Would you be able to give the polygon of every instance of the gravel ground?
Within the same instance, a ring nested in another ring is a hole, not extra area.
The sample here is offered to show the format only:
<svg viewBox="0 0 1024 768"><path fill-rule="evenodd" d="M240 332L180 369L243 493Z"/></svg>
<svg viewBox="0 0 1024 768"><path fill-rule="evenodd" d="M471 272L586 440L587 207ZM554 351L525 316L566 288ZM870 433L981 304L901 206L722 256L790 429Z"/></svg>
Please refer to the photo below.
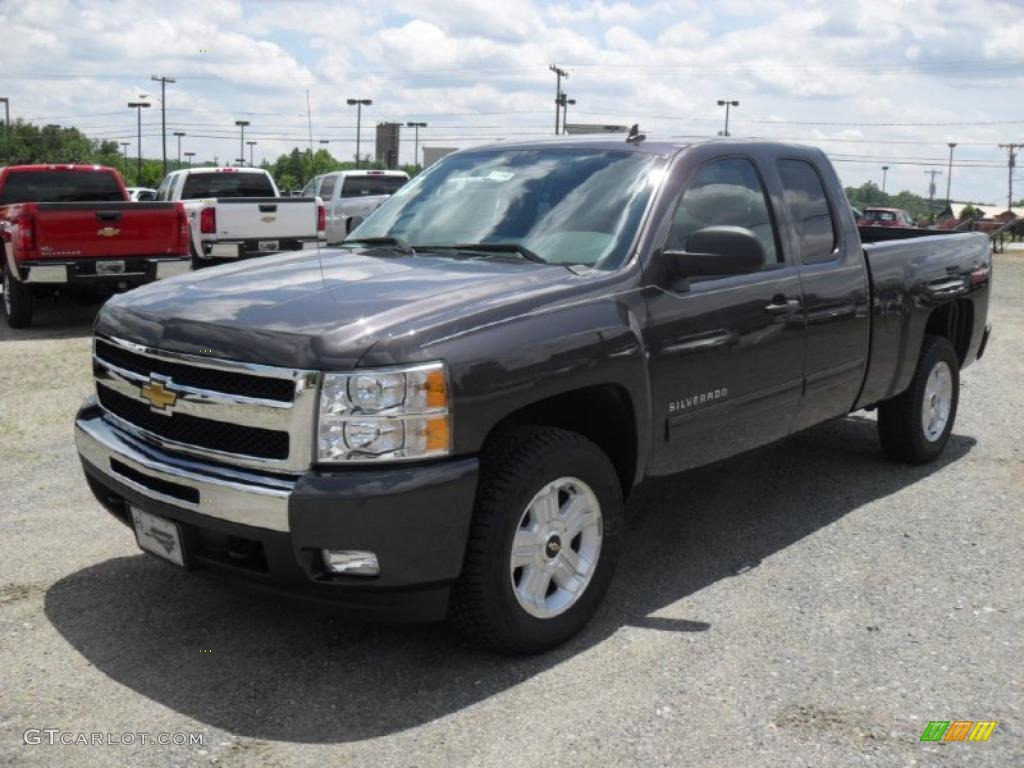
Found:
<svg viewBox="0 0 1024 768"><path fill-rule="evenodd" d="M262 598L180 571L137 552L131 534L92 501L78 467L70 431L74 410L89 390L89 310L66 306L44 312L31 331L0 333L0 763L23 765L577 766L582 765L809 766L1024 765L1022 510L1024 506L1024 396L1024 250L997 257L993 339L984 360L965 373L959 418L945 457L933 466L909 469L881 457L872 420L859 414L721 464L644 487L629 502L634 525L612 592L590 628L570 645L542 657L506 660L469 646L445 626L386 626L354 623L330 612ZM90 734L199 733L202 746L22 744L28 727ZM999 720L988 743L922 744L918 737L930 720Z"/></svg>

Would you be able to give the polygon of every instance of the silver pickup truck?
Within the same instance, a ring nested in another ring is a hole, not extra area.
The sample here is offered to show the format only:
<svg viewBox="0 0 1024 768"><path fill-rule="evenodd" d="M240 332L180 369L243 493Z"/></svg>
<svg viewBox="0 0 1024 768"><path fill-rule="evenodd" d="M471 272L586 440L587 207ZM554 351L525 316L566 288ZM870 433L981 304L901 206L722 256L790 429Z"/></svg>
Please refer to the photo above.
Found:
<svg viewBox="0 0 1024 768"><path fill-rule="evenodd" d="M322 244L326 223L325 207L314 197L281 197L271 175L263 169L236 167L185 168L168 174L157 191L157 199L184 203L190 224L193 268L280 252L317 248Z"/></svg>
<svg viewBox="0 0 1024 768"><path fill-rule="evenodd" d="M302 191L302 197L319 197L326 207L326 238L328 243L339 243L364 218L368 216L409 180L408 174L403 171L369 170L347 170L315 176Z"/></svg>

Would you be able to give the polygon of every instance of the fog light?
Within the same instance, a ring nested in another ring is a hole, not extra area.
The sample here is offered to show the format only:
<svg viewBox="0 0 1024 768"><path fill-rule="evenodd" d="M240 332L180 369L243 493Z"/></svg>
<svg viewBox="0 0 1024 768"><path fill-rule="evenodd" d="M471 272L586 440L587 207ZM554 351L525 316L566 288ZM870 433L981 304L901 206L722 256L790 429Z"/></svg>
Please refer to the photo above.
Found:
<svg viewBox="0 0 1024 768"><path fill-rule="evenodd" d="M371 576L378 575L380 570L376 554L372 552L348 550L332 550L324 549L322 553L323 562L329 573Z"/></svg>

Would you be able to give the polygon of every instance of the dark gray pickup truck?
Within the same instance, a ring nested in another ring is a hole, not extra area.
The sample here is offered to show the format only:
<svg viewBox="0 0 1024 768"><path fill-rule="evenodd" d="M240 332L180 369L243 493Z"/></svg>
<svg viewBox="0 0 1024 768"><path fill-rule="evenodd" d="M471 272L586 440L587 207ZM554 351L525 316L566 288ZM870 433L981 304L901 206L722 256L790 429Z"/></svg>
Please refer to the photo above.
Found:
<svg viewBox="0 0 1024 768"><path fill-rule="evenodd" d="M804 147L725 140L686 145L632 139L622 141L528 143L470 150L450 155L398 191L338 248L280 255L179 277L116 297L104 306L96 322L93 360L97 391L77 414L76 441L88 482L100 503L135 532L139 546L179 565L338 603L366 616L427 620L451 616L476 639L505 652L536 652L562 642L584 627L607 589L628 523L623 501L642 480L713 462L860 409L877 409L882 448L897 461L926 462L941 454L954 425L961 369L982 355L989 333L990 246L982 234L943 234L864 244L833 169L822 152Z"/></svg>

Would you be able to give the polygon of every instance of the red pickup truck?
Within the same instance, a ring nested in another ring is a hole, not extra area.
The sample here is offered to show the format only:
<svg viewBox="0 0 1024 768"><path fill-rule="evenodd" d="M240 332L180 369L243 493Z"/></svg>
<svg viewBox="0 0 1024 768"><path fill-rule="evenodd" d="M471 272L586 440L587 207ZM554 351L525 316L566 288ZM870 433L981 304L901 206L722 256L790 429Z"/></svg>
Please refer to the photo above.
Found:
<svg viewBox="0 0 1024 768"><path fill-rule="evenodd" d="M0 168L0 234L4 250L1 261L4 317L11 328L30 326L36 297L70 294L97 300L148 282L184 272L190 268L188 221L182 204L169 202L132 203L120 176L115 169L93 165L28 165Z"/></svg>

